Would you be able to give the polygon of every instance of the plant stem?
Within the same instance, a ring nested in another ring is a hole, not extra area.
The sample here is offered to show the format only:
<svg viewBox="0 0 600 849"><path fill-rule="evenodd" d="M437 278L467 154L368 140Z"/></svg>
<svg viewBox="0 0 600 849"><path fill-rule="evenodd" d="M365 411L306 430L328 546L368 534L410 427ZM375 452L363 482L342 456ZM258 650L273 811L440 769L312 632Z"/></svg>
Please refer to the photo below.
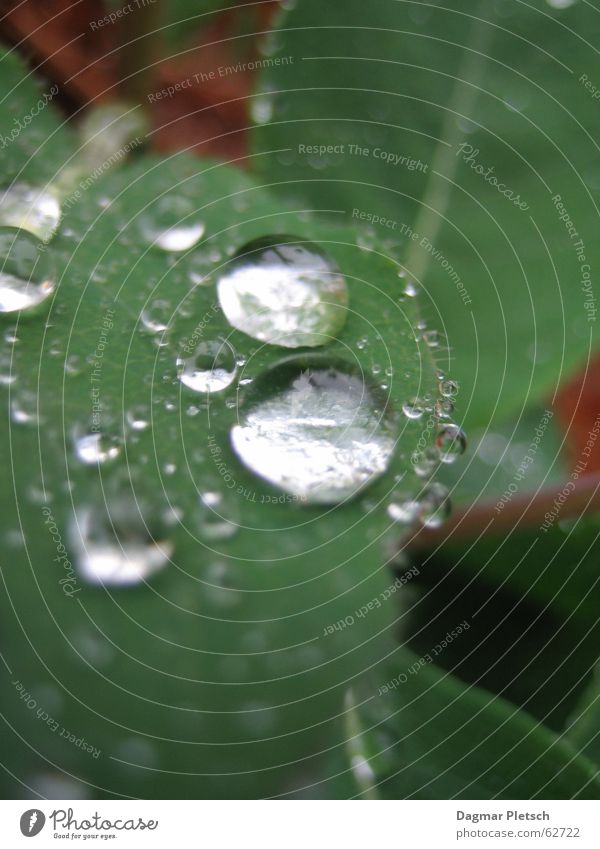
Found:
<svg viewBox="0 0 600 849"><path fill-rule="evenodd" d="M576 480L517 496L505 504L503 509L498 510L498 501L490 501L465 507L455 512L451 519L441 528L433 530L422 528L411 537L410 547L430 548L438 545L446 539L459 540L478 537L485 528L486 534L503 533L513 529L524 530L538 528L545 522L546 514L554 509L558 511L553 521L577 517L589 512L600 510L600 472L581 476Z"/></svg>

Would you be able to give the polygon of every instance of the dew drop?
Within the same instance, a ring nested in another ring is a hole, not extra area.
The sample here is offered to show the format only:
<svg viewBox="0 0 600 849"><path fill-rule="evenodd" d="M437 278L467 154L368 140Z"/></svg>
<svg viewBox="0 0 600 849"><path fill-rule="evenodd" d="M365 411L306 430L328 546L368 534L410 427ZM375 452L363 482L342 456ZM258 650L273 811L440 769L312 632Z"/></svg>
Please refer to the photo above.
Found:
<svg viewBox="0 0 600 849"><path fill-rule="evenodd" d="M181 383L196 392L206 393L223 391L234 381L237 372L236 355L229 342L221 338L214 340L209 340L201 342L192 354L185 357L178 357L176 362Z"/></svg>
<svg viewBox="0 0 600 849"><path fill-rule="evenodd" d="M158 247L165 251L176 252L187 250L197 243L204 233L205 229L205 224L197 219L195 206L190 200L179 196L167 195L160 198L150 205L139 217L138 224L142 237L154 247Z"/></svg>
<svg viewBox="0 0 600 849"><path fill-rule="evenodd" d="M201 536L209 541L231 539L237 532L238 528L237 524L224 514L225 508L221 494L213 491L207 491L200 494L200 504L201 506L199 524L199 529Z"/></svg>
<svg viewBox="0 0 600 849"><path fill-rule="evenodd" d="M388 516L395 522L402 524L411 524L417 519L420 509L420 505L418 501L405 497L395 497L393 501L388 505L387 510Z"/></svg>
<svg viewBox="0 0 600 849"><path fill-rule="evenodd" d="M18 311L33 313L54 291L56 284L56 270L44 243L26 230L11 228L0 228L0 314L12 314Z"/></svg>
<svg viewBox="0 0 600 849"><path fill-rule="evenodd" d="M424 491L419 500L420 501L419 520L425 527L434 528L440 527L447 519L451 511L451 506L448 489L439 482L432 482Z"/></svg>
<svg viewBox="0 0 600 849"><path fill-rule="evenodd" d="M409 400L403 404L402 409L407 418L414 420L422 417L425 411L425 404L417 398Z"/></svg>
<svg viewBox="0 0 600 849"><path fill-rule="evenodd" d="M451 379L445 379L440 382L440 391L441 395L445 398L454 398L458 393L459 387L457 382Z"/></svg>
<svg viewBox="0 0 600 849"><path fill-rule="evenodd" d="M453 424L444 424L438 431L435 442L438 449L441 461L447 464L453 463L465 452L467 443L465 435L461 428Z"/></svg>
<svg viewBox="0 0 600 849"><path fill-rule="evenodd" d="M377 413L386 406L357 374L348 373L345 365L337 368L297 360L284 363L261 376L254 385L255 401L246 407L243 420L231 430L232 445L243 463L258 475L299 499L314 503L335 504L354 495L386 471L395 447L395 430L388 412Z"/></svg>
<svg viewBox="0 0 600 849"><path fill-rule="evenodd" d="M172 307L169 301L162 299L156 299L143 309L140 315L140 320L143 327L150 333L160 333L167 330L173 312Z"/></svg>
<svg viewBox="0 0 600 849"><path fill-rule="evenodd" d="M121 443L117 437L108 435L100 432L87 432L82 434L76 433L75 440L75 452L78 459L85 464L90 465L101 464L116 458L119 454L121 450Z"/></svg>
<svg viewBox="0 0 600 849"><path fill-rule="evenodd" d="M317 245L289 236L272 236L255 240L244 246L227 265L218 281L218 295L220 304L231 325L260 341L292 348L304 346L312 347L328 343L341 329L346 319L348 299L346 283L339 270L323 249Z"/></svg>
<svg viewBox="0 0 600 849"><path fill-rule="evenodd" d="M149 425L149 418L147 408L141 405L132 408L126 412L126 421L131 429L137 431L142 431L147 429Z"/></svg>
<svg viewBox="0 0 600 849"><path fill-rule="evenodd" d="M423 332L422 337L427 346L431 348L439 348L441 341L441 335L438 330L433 329L431 330L427 330Z"/></svg>
<svg viewBox="0 0 600 849"><path fill-rule="evenodd" d="M90 507L78 510L71 524L70 537L76 556L77 569L82 578L90 584L112 586L132 586L143 582L164 567L168 562L173 550L173 544L169 540L157 541L140 512L137 504L118 502L111 504L112 516Z"/></svg>
<svg viewBox="0 0 600 849"><path fill-rule="evenodd" d="M49 189L38 188L25 183L16 183L0 192L0 226L5 226L23 229L34 235L43 242L48 242L57 230L60 221L61 213L59 201L56 195Z"/></svg>

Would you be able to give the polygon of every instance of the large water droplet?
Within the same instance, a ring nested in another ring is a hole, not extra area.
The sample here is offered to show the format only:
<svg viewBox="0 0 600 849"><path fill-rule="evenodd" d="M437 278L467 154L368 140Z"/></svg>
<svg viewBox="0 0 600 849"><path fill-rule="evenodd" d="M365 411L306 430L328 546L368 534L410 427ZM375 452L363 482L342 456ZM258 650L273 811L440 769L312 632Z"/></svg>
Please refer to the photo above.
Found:
<svg viewBox="0 0 600 849"><path fill-rule="evenodd" d="M265 374L254 385L254 399L245 408L244 419L230 432L233 447L245 465L258 475L299 499L317 503L337 503L352 496L386 471L395 446L395 429L390 415L376 393L366 386L360 375L349 373L345 367L327 367L315 362L294 360L284 363Z"/></svg>
<svg viewBox="0 0 600 849"><path fill-rule="evenodd" d="M197 392L205 393L222 391L230 385L236 376L237 370L236 355L230 344L224 339L202 341L196 348L192 354L177 358L177 363L179 378L182 384Z"/></svg>
<svg viewBox="0 0 600 849"><path fill-rule="evenodd" d="M228 264L218 281L218 296L222 309L232 326L258 340L287 347L316 346L328 343L341 329L346 319L348 300L348 293L345 281L335 264L319 246L290 236L274 236L258 239L244 246Z"/></svg>
<svg viewBox="0 0 600 849"><path fill-rule="evenodd" d="M88 507L78 510L71 524L70 537L76 556L77 569L82 578L91 584L114 586L130 586L143 582L166 565L173 551L173 544L167 540L157 541L135 503L115 501L110 508L112 512L110 516L104 510Z"/></svg>
<svg viewBox="0 0 600 849"><path fill-rule="evenodd" d="M444 424L438 431L436 438L436 447L438 448L441 461L448 464L455 462L465 451L467 443L465 434L460 427L454 424Z"/></svg>
<svg viewBox="0 0 600 849"><path fill-rule="evenodd" d="M49 189L37 188L25 183L16 183L0 192L0 226L8 226L23 229L31 233L44 242L48 242L57 230L59 224L61 213L59 201L56 195Z"/></svg>
<svg viewBox="0 0 600 849"><path fill-rule="evenodd" d="M53 293L56 285L56 272L49 252L43 242L26 230L6 227L0 229L0 314L11 314L22 310L26 312L36 312L38 307Z"/></svg>
<svg viewBox="0 0 600 849"><path fill-rule="evenodd" d="M177 252L187 250L193 246L204 234L205 226L197 217L195 205L188 199L180 196L167 195L158 199L139 215L138 226L141 234L152 246L156 246L166 251Z"/></svg>

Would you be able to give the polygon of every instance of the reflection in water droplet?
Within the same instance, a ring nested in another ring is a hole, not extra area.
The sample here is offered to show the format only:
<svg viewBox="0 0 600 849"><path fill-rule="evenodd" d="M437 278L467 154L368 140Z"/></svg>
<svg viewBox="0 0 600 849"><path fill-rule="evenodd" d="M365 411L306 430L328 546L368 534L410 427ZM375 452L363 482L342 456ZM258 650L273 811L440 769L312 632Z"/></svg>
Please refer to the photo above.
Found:
<svg viewBox="0 0 600 849"><path fill-rule="evenodd" d="M197 219L195 205L188 199L181 196L167 195L157 200L141 213L138 222L138 227L143 238L152 245L167 251L177 252L187 250L193 246L202 236L205 230L205 224Z"/></svg>
<svg viewBox="0 0 600 849"><path fill-rule="evenodd" d="M458 425L450 424L446 424L439 428L436 438L436 443L442 462L449 464L454 462L465 452L467 443L465 434Z"/></svg>
<svg viewBox="0 0 600 849"><path fill-rule="evenodd" d="M137 504L117 500L110 504L111 516L104 512L105 505L98 509L89 507L78 510L71 524L70 537L76 556L77 569L82 578L91 584L113 586L130 586L143 582L165 566L168 562L173 550L173 544L169 540L157 541L140 512Z"/></svg>
<svg viewBox="0 0 600 849"><path fill-rule="evenodd" d="M176 362L181 383L197 392L206 393L224 391L233 381L237 372L236 355L230 344L224 338L202 342L198 345L193 354L183 357L178 357Z"/></svg>
<svg viewBox="0 0 600 849"><path fill-rule="evenodd" d="M58 198L51 190L34 187L25 183L16 183L0 192L0 226L6 226L23 229L31 233L44 242L48 242L56 231L59 224L61 213Z"/></svg>
<svg viewBox="0 0 600 849"><path fill-rule="evenodd" d="M232 326L261 341L286 347L315 346L326 344L340 331L346 319L348 296L346 284L336 265L319 246L290 236L275 236L258 239L244 246L227 265L218 281L218 294L220 305Z"/></svg>
<svg viewBox="0 0 600 849"><path fill-rule="evenodd" d="M395 447L395 431L389 413L385 409L385 403L367 387L360 376L337 368L326 368L315 362L313 366L304 360L284 363L262 376L254 385L256 401L246 407L243 421L232 429L231 440L236 453L252 471L299 499L317 503L337 503L352 496L386 471Z"/></svg>
<svg viewBox="0 0 600 849"><path fill-rule="evenodd" d="M90 432L81 434L76 433L75 440L75 452L78 459L84 463L92 465L105 462L113 459L117 457L121 450L121 443L117 437L104 434L100 432Z"/></svg>
<svg viewBox="0 0 600 849"><path fill-rule="evenodd" d="M34 312L54 291L56 284L56 272L48 251L44 243L27 231L10 228L0 228L0 313L9 314L19 311Z"/></svg>

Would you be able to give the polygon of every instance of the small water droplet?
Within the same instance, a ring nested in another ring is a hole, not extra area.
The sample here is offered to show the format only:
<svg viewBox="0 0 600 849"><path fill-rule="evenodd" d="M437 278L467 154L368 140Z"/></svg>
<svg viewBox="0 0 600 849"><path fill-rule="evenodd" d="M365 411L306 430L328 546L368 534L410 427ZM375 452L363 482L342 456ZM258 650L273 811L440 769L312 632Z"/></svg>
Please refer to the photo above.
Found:
<svg viewBox="0 0 600 849"><path fill-rule="evenodd" d="M116 458L120 454L121 448L121 443L117 437L99 432L87 432L83 434L76 432L75 439L75 452L78 459L82 462L89 465L100 464Z"/></svg>
<svg viewBox="0 0 600 849"><path fill-rule="evenodd" d="M419 500L420 504L419 519L424 526L431 528L436 528L441 526L447 519L451 511L451 506L448 489L439 482L433 482L424 490Z"/></svg>
<svg viewBox="0 0 600 849"><path fill-rule="evenodd" d="M48 242L57 230L61 215L60 206L58 198L51 190L35 187L25 183L16 183L11 186L0 191L0 225L22 229L31 233L43 242Z"/></svg>
<svg viewBox="0 0 600 849"><path fill-rule="evenodd" d="M213 491L207 491L200 494L200 502L201 508L199 522L199 529L202 536L209 541L218 540L230 539L237 533L238 527L234 521L231 521L231 516L225 515L227 508L223 503L223 499L220 493Z"/></svg>
<svg viewBox="0 0 600 849"><path fill-rule="evenodd" d="M367 387L361 377L346 370L345 364L337 368L314 364L310 366L303 360L284 363L259 378L254 384L255 400L246 406L243 420L231 432L232 445L240 458L252 471L299 499L315 503L337 503L354 495L386 471L395 447L395 429L387 412L378 415L377 408L385 409L385 403L379 402L375 391Z"/></svg>
<svg viewBox="0 0 600 849"><path fill-rule="evenodd" d="M405 296L412 297L416 297L418 294L418 288L416 283L411 280L407 280L404 287L403 292Z"/></svg>
<svg viewBox="0 0 600 849"><path fill-rule="evenodd" d="M149 424L149 413L145 406L137 405L126 412L126 421L131 429L137 431L142 431L148 428Z"/></svg>
<svg viewBox="0 0 600 849"><path fill-rule="evenodd" d="M204 393L219 392L227 388L234 380L237 372L236 357L234 350L226 340L220 339L200 342L193 354L177 358L178 375L182 384L195 391Z"/></svg>
<svg viewBox="0 0 600 849"><path fill-rule="evenodd" d="M436 438L436 445L439 451L441 461L447 464L453 463L465 452L467 443L465 435L461 428L454 424L446 424L439 428Z"/></svg>
<svg viewBox="0 0 600 849"><path fill-rule="evenodd" d="M407 497L395 496L393 501L388 504L387 509L388 516L395 522L402 524L411 524L417 519L420 509L420 505L418 501Z"/></svg>
<svg viewBox="0 0 600 849"><path fill-rule="evenodd" d="M11 401L11 418L14 423L19 424L38 424L40 420L38 414L38 397L35 392L22 390Z"/></svg>
<svg viewBox="0 0 600 849"><path fill-rule="evenodd" d="M425 411L425 405L420 399L416 398L404 403L402 409L407 418L412 419L418 419L422 417Z"/></svg>
<svg viewBox="0 0 600 849"><path fill-rule="evenodd" d="M157 541L146 520L139 512L139 507L135 502L125 503L117 499L109 505L112 512L110 516L102 509L88 507L77 510L70 528L70 537L76 556L77 569L82 578L91 584L111 586L131 586L143 582L165 566L168 562L173 550L173 544L167 540Z"/></svg>
<svg viewBox="0 0 600 849"><path fill-rule="evenodd" d="M170 302L164 299L156 299L143 309L140 315L140 320L143 327L151 333L161 333L167 330L170 321L172 317L173 310Z"/></svg>
<svg viewBox="0 0 600 849"><path fill-rule="evenodd" d="M433 446L429 446L422 451L420 451L413 455L412 460L415 473L420 477L428 477L439 463L440 459L439 452L437 448Z"/></svg>
<svg viewBox="0 0 600 849"><path fill-rule="evenodd" d="M440 382L440 387L439 387L441 395L446 398L454 398L458 394L459 386L457 382L451 379L445 379Z"/></svg>
<svg viewBox="0 0 600 849"><path fill-rule="evenodd" d="M204 234L205 226L197 217L195 205L188 199L180 196L166 195L157 200L141 213L138 222L138 227L143 238L152 245L171 252L177 252L187 250L193 246Z"/></svg>
<svg viewBox="0 0 600 849"><path fill-rule="evenodd" d="M431 348L436 348L440 346L441 340L441 335L438 330L433 329L431 330L427 330L423 332L422 337L427 346Z"/></svg>
<svg viewBox="0 0 600 849"><path fill-rule="evenodd" d="M50 254L43 242L27 231L11 228L0 228L0 314L12 314L18 311L29 313L37 312L37 308L46 301L55 290L57 275Z"/></svg>
<svg viewBox="0 0 600 849"><path fill-rule="evenodd" d="M348 298L346 283L335 264L320 246L289 236L272 236L255 240L242 248L227 265L220 277L217 286L220 305L232 326L261 341L286 347L315 346L326 344L340 331L346 319Z"/></svg>
<svg viewBox="0 0 600 849"><path fill-rule="evenodd" d="M251 116L254 122L258 124L263 124L267 123L271 120L273 113L273 100L272 96L262 95L254 97L251 103Z"/></svg>

